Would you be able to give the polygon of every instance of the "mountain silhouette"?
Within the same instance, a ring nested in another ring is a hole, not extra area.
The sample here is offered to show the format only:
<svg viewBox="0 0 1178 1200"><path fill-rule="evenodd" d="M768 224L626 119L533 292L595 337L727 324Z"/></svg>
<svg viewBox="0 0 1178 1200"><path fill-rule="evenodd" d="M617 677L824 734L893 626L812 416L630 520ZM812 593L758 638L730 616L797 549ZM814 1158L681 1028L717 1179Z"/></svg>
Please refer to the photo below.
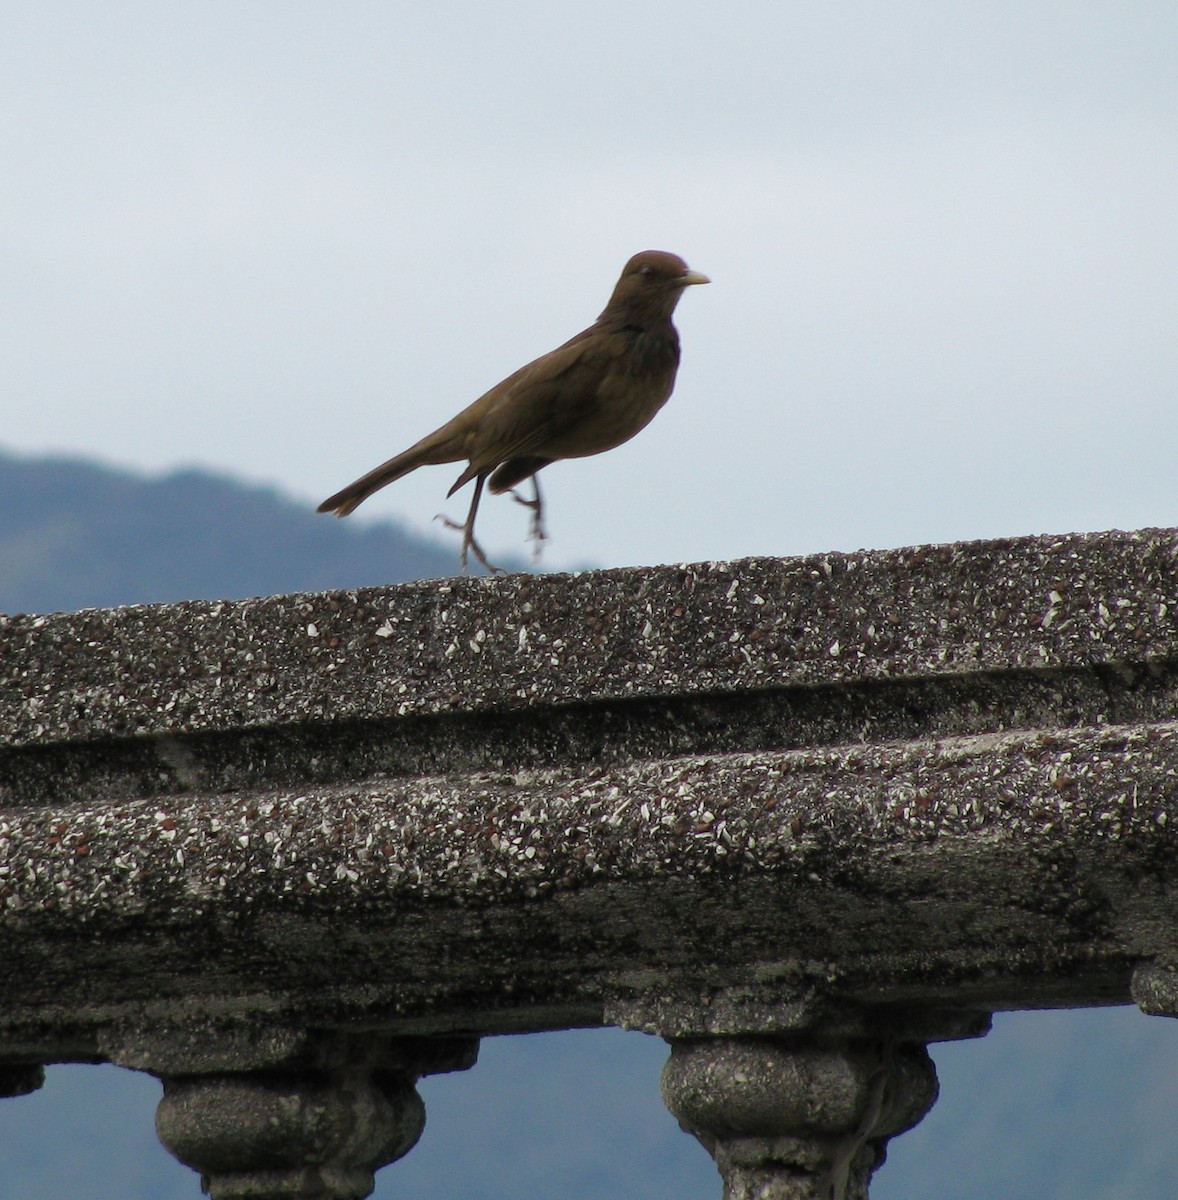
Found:
<svg viewBox="0 0 1178 1200"><path fill-rule="evenodd" d="M363 586L454 575L458 569L458 541L422 538L388 521L375 524L330 520L271 488L247 484L203 470L183 469L158 478L70 458L22 458L0 453L0 612L41 612L194 599L230 599L298 591Z"/></svg>

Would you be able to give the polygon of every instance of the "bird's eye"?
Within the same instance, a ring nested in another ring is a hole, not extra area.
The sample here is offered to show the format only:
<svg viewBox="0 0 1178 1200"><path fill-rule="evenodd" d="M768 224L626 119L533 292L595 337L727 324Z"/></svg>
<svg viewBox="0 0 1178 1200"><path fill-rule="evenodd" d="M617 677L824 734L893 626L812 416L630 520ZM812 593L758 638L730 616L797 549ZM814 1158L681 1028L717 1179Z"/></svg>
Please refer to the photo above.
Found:
<svg viewBox="0 0 1178 1200"><path fill-rule="evenodd" d="M653 268L649 265L644 265L639 268L639 274L646 279L650 279L654 274Z"/></svg>

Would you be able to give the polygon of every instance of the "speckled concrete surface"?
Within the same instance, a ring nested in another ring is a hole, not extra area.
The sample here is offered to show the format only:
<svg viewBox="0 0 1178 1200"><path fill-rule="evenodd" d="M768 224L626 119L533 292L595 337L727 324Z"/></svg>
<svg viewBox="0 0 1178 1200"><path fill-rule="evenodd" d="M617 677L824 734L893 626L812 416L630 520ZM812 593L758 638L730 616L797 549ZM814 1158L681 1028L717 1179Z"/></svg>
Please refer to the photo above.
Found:
<svg viewBox="0 0 1178 1200"><path fill-rule="evenodd" d="M356 591L284 596L234 603L202 602L4 619L0 627L0 726L8 744L182 732L461 711L504 710L626 697L675 695L1024 668L1030 670L1171 655L1178 621L1178 530L1002 540L879 552L561 575L458 579Z"/></svg>
<svg viewBox="0 0 1178 1200"><path fill-rule="evenodd" d="M1128 1001L1132 968L1174 945L1177 801L1178 532L1167 530L919 548L885 553L544 577L467 580L229 604L189 604L7 620L0 632L0 770L0 877L1 1033L34 1041L53 1026L60 1056L94 1054L130 1014L281 1014L281 1022L368 1023L399 1032L476 1032L573 1024L736 988L857 1003L992 1007Z"/></svg>

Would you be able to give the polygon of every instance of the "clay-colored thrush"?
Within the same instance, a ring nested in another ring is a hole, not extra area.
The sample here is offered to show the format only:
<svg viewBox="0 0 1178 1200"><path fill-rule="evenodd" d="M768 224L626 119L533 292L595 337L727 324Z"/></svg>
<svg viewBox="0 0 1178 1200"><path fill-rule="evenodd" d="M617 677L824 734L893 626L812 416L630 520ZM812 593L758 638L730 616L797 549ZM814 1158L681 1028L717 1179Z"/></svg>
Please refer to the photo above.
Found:
<svg viewBox="0 0 1178 1200"><path fill-rule="evenodd" d="M468 464L448 492L449 496L473 479L476 483L468 515L462 529L461 565L466 570L468 550L490 571L501 570L490 564L474 536L474 524L484 484L497 495L531 478L535 491L533 500L518 499L533 510L532 533L539 540L543 538L542 505L535 473L556 460L594 455L622 444L646 426L671 395L679 361L679 336L670 318L685 286L710 282L673 253L646 250L629 259L604 311L594 324L554 350L516 371L434 432L324 501L317 510L346 516L371 494L418 467L468 460Z"/></svg>

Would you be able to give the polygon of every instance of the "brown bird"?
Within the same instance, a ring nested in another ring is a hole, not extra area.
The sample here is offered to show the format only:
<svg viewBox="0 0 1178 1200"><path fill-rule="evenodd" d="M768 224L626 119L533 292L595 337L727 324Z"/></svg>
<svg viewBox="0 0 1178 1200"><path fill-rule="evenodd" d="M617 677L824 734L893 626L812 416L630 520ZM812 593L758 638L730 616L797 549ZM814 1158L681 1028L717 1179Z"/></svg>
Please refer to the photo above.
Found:
<svg viewBox="0 0 1178 1200"><path fill-rule="evenodd" d="M531 478L534 499L515 498L532 509L532 536L543 541L542 506L536 473L556 460L589 456L617 447L644 428L671 395L680 358L678 334L670 318L685 286L710 282L673 253L647 250L634 255L625 266L606 307L595 323L562 345L510 375L437 430L324 501L317 510L346 516L372 493L421 466L469 460L447 496L474 479L474 493L465 523L445 522L462 532L461 566L466 570L468 550L491 572L502 570L489 562L474 536L475 519L485 483L498 495Z"/></svg>

